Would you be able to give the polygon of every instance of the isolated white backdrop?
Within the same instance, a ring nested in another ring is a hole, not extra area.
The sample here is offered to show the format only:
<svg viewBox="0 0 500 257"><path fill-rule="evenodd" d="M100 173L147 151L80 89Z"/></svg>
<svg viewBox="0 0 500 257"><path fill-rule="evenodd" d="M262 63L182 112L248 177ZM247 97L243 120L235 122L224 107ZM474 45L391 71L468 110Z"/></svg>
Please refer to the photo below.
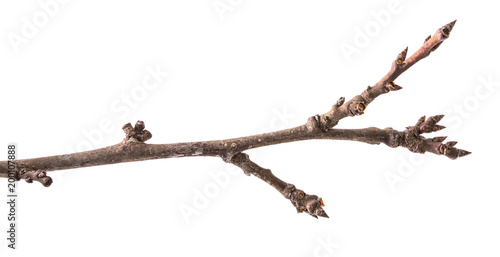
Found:
<svg viewBox="0 0 500 257"><path fill-rule="evenodd" d="M338 128L391 127L402 130L423 115L448 114L441 123L449 128L440 133L460 142L457 146L472 151L472 155L453 161L441 156L413 154L406 150L353 142L315 141L292 143L252 150L253 160L286 181L306 191L323 197L330 219L315 219L305 214L296 214L292 205L271 187L254 177L247 177L219 159L205 157L161 160L52 172L53 184L49 189L37 184L19 183L18 251L6 248L6 204L0 204L0 252L2 256L83 256L107 254L163 256L498 256L500 236L500 196L498 160L498 114L495 110L500 97L496 24L497 11L489 0L465 4L454 1L281 1L216 0L200 1L41 1L3 1L0 5L0 79L2 99L0 103L2 160L7 158L7 143L17 142L20 158L47 156L115 144L123 138L121 125L143 119L153 136L149 143L160 143L220 139L254 134L303 124L309 116L326 112L342 95L349 99L380 79L389 69L391 61L408 45L410 55L422 44L425 37L452 20L458 20L450 38L435 52L405 73L396 82L405 89L382 96L370 105L363 116L341 120ZM397 178L397 184L389 184L386 177Z"/></svg>

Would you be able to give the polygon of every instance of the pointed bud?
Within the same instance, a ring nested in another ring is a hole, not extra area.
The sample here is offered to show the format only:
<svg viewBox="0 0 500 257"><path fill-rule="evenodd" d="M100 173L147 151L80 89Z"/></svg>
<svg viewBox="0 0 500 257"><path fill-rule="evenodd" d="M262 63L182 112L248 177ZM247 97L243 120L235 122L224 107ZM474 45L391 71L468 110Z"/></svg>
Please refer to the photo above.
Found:
<svg viewBox="0 0 500 257"><path fill-rule="evenodd" d="M457 159L459 157L463 157L469 155L471 152L465 150L454 148L448 148L450 149L445 148L444 150L443 148L443 154L449 158L455 160L453 159Z"/></svg>
<svg viewBox="0 0 500 257"><path fill-rule="evenodd" d="M458 157L463 157L468 155L472 153L470 152L465 150L459 149L458 150Z"/></svg>
<svg viewBox="0 0 500 257"><path fill-rule="evenodd" d="M443 115L434 115L436 116L431 116L432 120L436 123L437 123L445 116Z"/></svg>
<svg viewBox="0 0 500 257"><path fill-rule="evenodd" d="M405 60L407 55L408 47L407 47L397 56L396 61L397 64L402 64Z"/></svg>
<svg viewBox="0 0 500 257"><path fill-rule="evenodd" d="M444 126L438 125L435 125L432 130L433 132L441 130L447 127Z"/></svg>
<svg viewBox="0 0 500 257"><path fill-rule="evenodd" d="M442 141L446 140L447 136L444 136L440 137L435 137L431 140L434 142L444 142Z"/></svg>
<svg viewBox="0 0 500 257"><path fill-rule="evenodd" d="M451 148L455 146L458 142L456 141L450 141L446 143L445 146L449 148Z"/></svg>
<svg viewBox="0 0 500 257"><path fill-rule="evenodd" d="M425 115L421 117L420 117L416 124L415 125L415 126L419 126L424 123L426 116Z"/></svg>
<svg viewBox="0 0 500 257"><path fill-rule="evenodd" d="M440 29L441 34L446 38L449 37L450 34L456 22L456 20L453 21L447 24Z"/></svg>
<svg viewBox="0 0 500 257"><path fill-rule="evenodd" d="M340 97L336 104L336 106L340 106L344 104L345 100L345 97Z"/></svg>
<svg viewBox="0 0 500 257"><path fill-rule="evenodd" d="M321 216L319 217L329 218L329 217L325 211L321 208L318 208L316 211L316 215Z"/></svg>
<svg viewBox="0 0 500 257"><path fill-rule="evenodd" d="M436 125L436 123L440 121L444 116L445 115L436 115L428 118L423 124L423 126L428 126L429 128L424 131L427 132L437 131L445 128L444 126ZM422 127L421 130L423 130Z"/></svg>
<svg viewBox="0 0 500 257"><path fill-rule="evenodd" d="M391 81L386 84L386 88L390 91L396 91L402 89L402 87L396 84L392 81Z"/></svg>

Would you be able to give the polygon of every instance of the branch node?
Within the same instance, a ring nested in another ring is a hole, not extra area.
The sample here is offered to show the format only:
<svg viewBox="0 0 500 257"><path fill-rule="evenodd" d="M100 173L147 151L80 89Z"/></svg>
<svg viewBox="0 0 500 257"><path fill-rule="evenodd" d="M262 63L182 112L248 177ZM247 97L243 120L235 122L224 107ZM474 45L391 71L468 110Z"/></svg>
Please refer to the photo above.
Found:
<svg viewBox="0 0 500 257"><path fill-rule="evenodd" d="M387 128L384 130L387 130L391 133L388 133L385 144L390 147L394 148L399 146L402 144L403 134L398 131L391 128Z"/></svg>
<svg viewBox="0 0 500 257"><path fill-rule="evenodd" d="M145 130L145 123L142 121L137 121L134 127L132 127L131 123L124 124L122 128L126 135L125 140L128 141L135 141L142 142L142 143L152 138L152 133L147 130Z"/></svg>
<svg viewBox="0 0 500 257"><path fill-rule="evenodd" d="M47 172L40 170L32 170L28 171L25 169L21 169L20 172L17 172L17 180L19 180L23 179L28 183L33 183L33 181L37 181L41 183L43 186L48 187L52 184L53 181L51 177L47 176Z"/></svg>
<svg viewBox="0 0 500 257"><path fill-rule="evenodd" d="M310 133L316 132L319 130L325 131L326 126L323 126L321 122L321 118L320 115L317 114L314 116L309 117L306 123L306 125L308 132L312 132ZM329 120L329 118L327 116L323 116L323 122L325 122L325 125Z"/></svg>
<svg viewBox="0 0 500 257"><path fill-rule="evenodd" d="M366 110L366 106L364 102L358 101L353 101L352 105L351 103L351 108L349 108L349 112L350 116L353 116L365 114L364 113L365 108Z"/></svg>
<svg viewBox="0 0 500 257"><path fill-rule="evenodd" d="M361 93L361 97L368 103L369 103L377 96L374 96L373 91L371 86L367 86L366 90L365 90Z"/></svg>
<svg viewBox="0 0 500 257"><path fill-rule="evenodd" d="M287 184L287 185L283 191L283 194L285 198L290 199L291 197L292 192L296 190L296 187L292 184Z"/></svg>

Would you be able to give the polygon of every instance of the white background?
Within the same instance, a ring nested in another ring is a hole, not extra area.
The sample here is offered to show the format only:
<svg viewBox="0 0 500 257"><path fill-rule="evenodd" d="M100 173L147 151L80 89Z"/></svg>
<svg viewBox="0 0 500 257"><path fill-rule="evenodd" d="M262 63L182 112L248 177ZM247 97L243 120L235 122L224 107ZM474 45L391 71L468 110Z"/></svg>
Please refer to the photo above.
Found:
<svg viewBox="0 0 500 257"><path fill-rule="evenodd" d="M0 252L2 256L85 256L110 254L160 256L500 256L500 196L498 158L498 119L497 104L500 99L498 60L497 10L491 1L476 1L467 5L454 1L266 1L230 0L212 1L72 1L45 9L38 1L3 1L0 5L0 104L2 161L7 158L7 143L17 142L20 158L39 157L116 144L123 138L121 125L143 119L154 137L148 143L163 143L230 138L301 125L312 115L325 113L342 95L349 99L380 79L387 72L396 55L408 45L410 54L420 47L425 37L452 20L458 20L450 38L435 52L402 75L396 82L405 89L382 96L369 106L363 116L341 120L338 128L389 127L402 130L423 115L448 114L440 123L448 127L441 134L474 154L455 161L431 154L417 155L406 150L353 142L329 141L297 142L248 151L259 165L271 169L280 178L324 199L330 219L315 219L305 214L297 214L292 205L270 186L254 177L248 177L217 158L202 157L161 160L51 172L54 182L51 188L19 182L18 251L6 248L7 207L3 199L0 208ZM150 76L146 69L157 69L169 74L159 78L155 87L144 88L142 82ZM357 49L347 57L342 49L346 44ZM400 179L391 188L388 177ZM100 123L110 123L103 130Z"/></svg>

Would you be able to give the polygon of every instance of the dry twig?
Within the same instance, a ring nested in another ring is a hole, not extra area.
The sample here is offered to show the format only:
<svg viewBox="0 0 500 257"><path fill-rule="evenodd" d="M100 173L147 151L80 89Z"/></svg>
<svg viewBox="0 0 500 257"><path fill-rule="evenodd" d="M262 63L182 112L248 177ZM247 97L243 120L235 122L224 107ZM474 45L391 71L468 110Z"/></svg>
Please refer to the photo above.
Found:
<svg viewBox="0 0 500 257"><path fill-rule="evenodd" d="M427 37L423 44L414 54L407 58L408 48L404 49L394 60L388 73L374 85L370 86L359 95L346 102L344 97L340 98L327 113L310 117L304 125L269 133L231 139L211 141L168 144L145 144L153 135L145 129L144 122L138 121L134 127L129 123L122 127L127 137L121 142L112 146L84 152L46 157L21 160L17 160L13 172L9 173L7 161L0 162L0 177L12 177L17 180L25 179L29 184L35 180L47 187L51 185L52 179L45 173L50 171L145 160L165 158L196 156L211 156L220 157L225 161L240 167L248 175L253 175L263 180L275 188L286 198L290 200L298 212L306 212L315 217L328 217L322 207L324 205L322 199L314 195L310 195L279 179L270 170L261 167L249 159L248 155L242 152L248 149L295 141L317 139L346 140L358 141L373 144L385 144L391 147L403 147L417 153L429 152L455 159L471 153L454 147L456 142L452 141L442 144L446 137L426 138L421 134L440 130L445 127L436 124L442 119L444 115L438 115L427 118L421 117L415 125L407 127L405 131L398 131L391 128L381 129L372 127L363 129L336 129L332 128L344 117L362 115L369 104L380 95L403 88L393 82L396 78L420 60L426 57L440 46L443 41L448 38L455 23L455 20L439 29L433 36Z"/></svg>

